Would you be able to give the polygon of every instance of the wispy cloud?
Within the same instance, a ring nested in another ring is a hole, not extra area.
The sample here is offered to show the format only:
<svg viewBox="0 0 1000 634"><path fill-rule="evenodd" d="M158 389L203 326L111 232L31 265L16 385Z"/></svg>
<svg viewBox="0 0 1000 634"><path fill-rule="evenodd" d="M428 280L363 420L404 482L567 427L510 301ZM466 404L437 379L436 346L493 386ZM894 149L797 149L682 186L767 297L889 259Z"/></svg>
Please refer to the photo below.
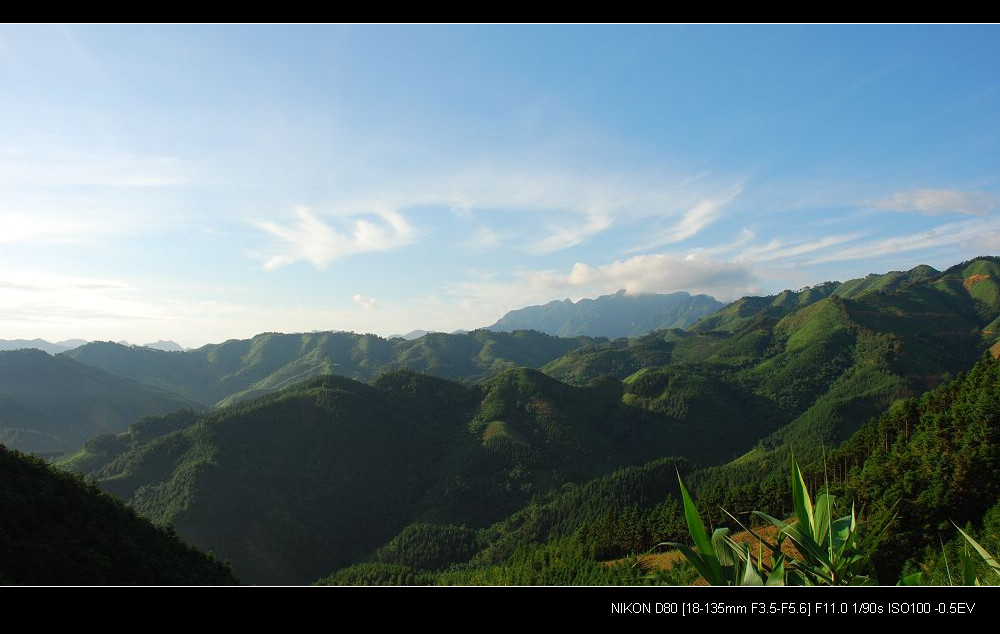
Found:
<svg viewBox="0 0 1000 634"><path fill-rule="evenodd" d="M984 220L976 219L950 223L919 232L867 241L853 247L835 250L812 258L810 264L850 260L871 259L925 249L932 249L942 247L951 247L974 246L981 243L984 237L1000 232L1000 219Z"/></svg>
<svg viewBox="0 0 1000 634"><path fill-rule="evenodd" d="M55 149L44 151L7 147L0 149L0 185L11 187L61 187L84 186L115 187L160 187L181 185L190 182L191 178L183 162L173 157L135 154L122 152L96 152L73 149Z"/></svg>
<svg viewBox="0 0 1000 634"><path fill-rule="evenodd" d="M1000 196L988 192L976 191L969 192L949 189L914 189L895 193L891 198L876 201L875 206L884 209L902 212L918 212L929 216L956 213L971 215L984 215L996 210L1000 201Z"/></svg>
<svg viewBox="0 0 1000 634"><path fill-rule="evenodd" d="M481 226L476 229L470 238L463 242L460 246L465 249L475 251L483 250L493 248L499 246L502 242L501 236L495 231L489 227Z"/></svg>
<svg viewBox="0 0 1000 634"><path fill-rule="evenodd" d="M750 266L744 263L698 258L693 256L683 257L667 254L654 254L637 256L596 266L577 262L567 275L536 274L536 279L553 288L599 289L604 292L623 288L630 294L649 292L661 293L682 290L712 294L725 299L733 299L759 288Z"/></svg>
<svg viewBox="0 0 1000 634"><path fill-rule="evenodd" d="M748 248L742 251L742 256L753 261L768 261L792 258L827 249L847 243L856 241L864 236L863 232L833 235L812 241L787 243L775 238L765 245Z"/></svg>
<svg viewBox="0 0 1000 634"><path fill-rule="evenodd" d="M636 251L645 250L683 241L694 236L710 225L717 221L722 215L722 208L736 198L743 189L743 185L738 185L715 197L702 199L693 207L684 213L678 222L668 229L660 233L633 250Z"/></svg>
<svg viewBox="0 0 1000 634"><path fill-rule="evenodd" d="M99 290L122 291L131 290L131 286L123 282L114 280L28 272L9 272L0 275L0 288L32 292L66 291L79 290Z"/></svg>
<svg viewBox="0 0 1000 634"><path fill-rule="evenodd" d="M380 308L376 300L366 297L359 293L353 295L352 300L361 307L366 310L378 310Z"/></svg>
<svg viewBox="0 0 1000 634"><path fill-rule="evenodd" d="M735 178L728 175L694 174L653 169L635 170L594 170L551 167L546 164L526 166L521 162L474 163L455 169L440 166L433 172L399 174L388 180L383 176L358 179L357 183L346 183L338 198L324 202L331 215L355 215L369 209L371 200L378 199L401 211L424 207L444 207L462 219L502 215L508 225L517 225L518 236L506 230L502 238L516 241L519 247L532 254L547 254L583 244L612 228L655 219L679 219L678 229L667 231L662 243L690 237L719 218L719 209L738 195L743 185L732 186Z"/></svg>
<svg viewBox="0 0 1000 634"><path fill-rule="evenodd" d="M549 225L548 230L549 235L542 239L532 244L528 248L529 252L540 254L548 253L568 248L580 244L588 238L605 230L613 224L610 215L603 213L590 213L585 216L584 222L580 223L579 220L562 225Z"/></svg>
<svg viewBox="0 0 1000 634"><path fill-rule="evenodd" d="M169 196L150 195L150 188L180 187L191 183L188 167L178 160L167 157L116 153L81 152L72 150L26 151L9 147L0 147L0 243L43 244L76 244L107 240L124 235L151 233L176 223L183 213L171 207L172 200Z"/></svg>
<svg viewBox="0 0 1000 634"><path fill-rule="evenodd" d="M490 324L509 310L564 297L576 299L611 293L621 289L633 294L647 292L666 293L684 290L694 293L706 293L725 301L762 291L759 281L750 263L688 256L684 257L666 254L636 256L603 264L576 263L568 272L546 271L521 271L512 276L500 278L491 274L481 274L478 278L454 285L448 293L451 297L447 305L453 306L452 313L472 324Z"/></svg>
<svg viewBox="0 0 1000 634"><path fill-rule="evenodd" d="M319 217L306 207L300 207L295 212L295 221L289 224L259 221L252 223L278 239L277 253L267 258L263 267L271 270L303 260L307 261L317 268L322 269L336 259L359 253L393 250L411 243L417 238L417 232L407 221L405 217L394 209L384 206L378 206L370 213L378 219L356 218L347 222L347 229L336 228Z"/></svg>
<svg viewBox="0 0 1000 634"><path fill-rule="evenodd" d="M8 272L0 275L0 325L9 330L10 322L54 324L101 321L148 319L155 315L148 308L131 301L135 288L123 281L32 272Z"/></svg>
<svg viewBox="0 0 1000 634"><path fill-rule="evenodd" d="M977 250L978 253L989 254L995 254L1000 253L1000 230L994 230L994 231L983 233L969 240L969 246Z"/></svg>

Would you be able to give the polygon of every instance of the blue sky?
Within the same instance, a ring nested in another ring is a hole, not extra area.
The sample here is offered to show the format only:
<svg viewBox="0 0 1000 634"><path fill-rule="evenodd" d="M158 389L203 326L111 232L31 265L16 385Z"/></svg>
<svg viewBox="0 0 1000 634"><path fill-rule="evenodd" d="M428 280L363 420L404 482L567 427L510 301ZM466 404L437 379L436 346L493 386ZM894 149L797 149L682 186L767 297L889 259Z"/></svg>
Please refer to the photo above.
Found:
<svg viewBox="0 0 1000 634"><path fill-rule="evenodd" d="M0 30L0 338L123 339L141 343L164 338L192 346L269 331L349 330L387 335L419 328L448 331L489 325L509 309L556 299L590 297L611 292L705 292L722 300L927 264L942 268L1000 247L1000 26L11 26Z"/></svg>

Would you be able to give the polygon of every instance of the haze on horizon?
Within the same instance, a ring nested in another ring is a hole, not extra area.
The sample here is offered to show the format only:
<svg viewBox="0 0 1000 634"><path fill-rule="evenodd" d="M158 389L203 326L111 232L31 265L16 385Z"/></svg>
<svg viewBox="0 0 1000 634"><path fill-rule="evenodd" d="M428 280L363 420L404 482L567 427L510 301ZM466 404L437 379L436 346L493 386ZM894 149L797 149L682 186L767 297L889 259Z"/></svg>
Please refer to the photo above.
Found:
<svg viewBox="0 0 1000 634"><path fill-rule="evenodd" d="M594 297L615 291L708 293L721 300L927 264L940 268L1000 250L1000 34L994 26L3 26L0 33L0 339L174 340L189 347L270 331L352 330L386 335L420 329L448 331L488 325L511 309L563 298Z"/></svg>

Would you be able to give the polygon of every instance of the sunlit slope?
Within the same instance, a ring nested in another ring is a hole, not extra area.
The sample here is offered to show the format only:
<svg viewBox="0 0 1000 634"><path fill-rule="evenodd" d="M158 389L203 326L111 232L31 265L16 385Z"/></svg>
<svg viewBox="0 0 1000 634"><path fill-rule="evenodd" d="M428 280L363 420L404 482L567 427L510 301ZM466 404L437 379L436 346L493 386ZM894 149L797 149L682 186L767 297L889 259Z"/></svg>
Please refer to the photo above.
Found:
<svg viewBox="0 0 1000 634"><path fill-rule="evenodd" d="M384 339L375 335L338 332L295 334L265 333L246 340L233 340L183 352L167 352L106 342L94 342L65 354L83 363L209 404L228 404L238 400L268 393L313 377L331 374L368 381L382 372L403 369L425 372L444 378L470 380L485 378L505 369L520 366L537 367L574 349L595 341L587 338L559 338L532 331L505 333L481 330L463 334L431 333L414 340Z"/></svg>

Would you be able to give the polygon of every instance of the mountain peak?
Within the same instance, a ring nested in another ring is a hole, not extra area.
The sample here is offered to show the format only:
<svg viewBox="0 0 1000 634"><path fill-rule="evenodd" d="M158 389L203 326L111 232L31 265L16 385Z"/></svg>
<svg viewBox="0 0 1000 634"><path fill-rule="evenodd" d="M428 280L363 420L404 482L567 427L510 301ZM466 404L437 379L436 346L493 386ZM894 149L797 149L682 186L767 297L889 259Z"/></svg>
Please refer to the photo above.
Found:
<svg viewBox="0 0 1000 634"><path fill-rule="evenodd" d="M593 299L585 298L574 302L568 298L511 311L486 329L495 331L534 330L559 337L590 336L614 338L639 336L655 330L688 326L701 318L722 308L724 304L707 295L694 296L684 291L667 294L629 294L623 288L613 294L605 295Z"/></svg>

